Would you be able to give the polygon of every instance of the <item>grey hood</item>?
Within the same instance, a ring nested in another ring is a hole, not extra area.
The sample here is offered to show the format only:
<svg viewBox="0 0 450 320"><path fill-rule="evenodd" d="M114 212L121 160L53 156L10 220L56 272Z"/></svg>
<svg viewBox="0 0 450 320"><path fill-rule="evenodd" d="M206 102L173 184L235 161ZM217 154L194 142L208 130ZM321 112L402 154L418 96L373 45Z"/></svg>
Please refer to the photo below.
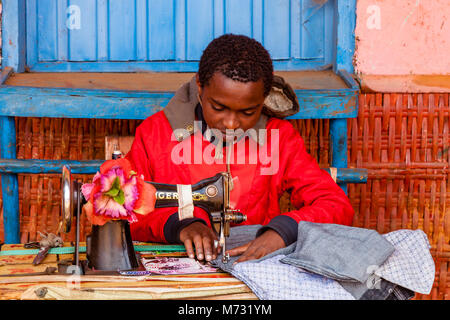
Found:
<svg viewBox="0 0 450 320"><path fill-rule="evenodd" d="M195 117L195 109L199 101L195 75L189 82L182 85L176 92L163 111L167 118L173 130L180 133L176 137L178 141L182 141L193 133L196 128L194 127ZM282 77L274 76L273 86L269 94L265 100L263 110L260 118L254 127L255 130L265 129L269 117L285 118L298 112L299 106L297 98L292 88L286 83ZM184 130L176 130L178 129L186 129Z"/></svg>

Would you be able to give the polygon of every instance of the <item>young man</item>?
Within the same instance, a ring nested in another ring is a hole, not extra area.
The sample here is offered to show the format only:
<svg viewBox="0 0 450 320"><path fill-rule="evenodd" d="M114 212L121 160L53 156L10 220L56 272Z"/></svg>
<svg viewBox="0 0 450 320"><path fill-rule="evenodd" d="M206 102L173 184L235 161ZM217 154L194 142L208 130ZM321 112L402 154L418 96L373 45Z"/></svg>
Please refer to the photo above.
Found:
<svg viewBox="0 0 450 320"><path fill-rule="evenodd" d="M273 88L274 80L272 61L269 54L259 42L244 36L232 35L223 35L210 43L203 53L196 76L188 83L182 86L163 110L146 119L137 129L135 139L127 158L134 164L136 171L148 181L173 184L192 184L221 172L229 171L233 178L233 188L231 192L231 203L248 217L244 224L262 224L255 240L245 245L228 251L231 256L241 255L237 262L259 258L296 241L298 222L302 220L323 223L352 224L353 210L345 193L306 151L302 138L289 122L273 116L282 113L269 105L293 108L298 101L281 89ZM211 228L207 213L195 206L192 218L179 220L178 208L159 208L130 226L133 240L158 242L183 243L190 257L194 257L194 251L199 260L214 260L220 251L213 245L217 237ZM288 212L280 212L279 199L286 190L291 194L291 203L298 209Z"/></svg>

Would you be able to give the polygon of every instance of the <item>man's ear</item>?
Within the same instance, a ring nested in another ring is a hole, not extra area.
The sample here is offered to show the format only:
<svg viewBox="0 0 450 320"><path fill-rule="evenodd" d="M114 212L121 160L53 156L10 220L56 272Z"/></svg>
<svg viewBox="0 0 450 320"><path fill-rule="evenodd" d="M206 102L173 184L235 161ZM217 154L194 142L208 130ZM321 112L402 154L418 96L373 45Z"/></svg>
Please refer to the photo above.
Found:
<svg viewBox="0 0 450 320"><path fill-rule="evenodd" d="M201 86L198 73L196 73L196 80L198 95L201 96L202 92L202 86Z"/></svg>

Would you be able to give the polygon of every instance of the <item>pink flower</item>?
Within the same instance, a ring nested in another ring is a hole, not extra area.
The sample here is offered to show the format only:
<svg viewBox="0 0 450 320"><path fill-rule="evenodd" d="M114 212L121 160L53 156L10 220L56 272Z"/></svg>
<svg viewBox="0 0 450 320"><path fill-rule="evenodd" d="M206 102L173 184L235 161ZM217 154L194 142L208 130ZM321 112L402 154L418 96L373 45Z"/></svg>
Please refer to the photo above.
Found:
<svg viewBox="0 0 450 320"><path fill-rule="evenodd" d="M128 159L122 158L120 159L106 161L101 167L94 177L92 183L83 184L81 190L88 202L83 208L92 224L102 225L111 219L126 219L131 223L138 221L135 213L145 215L154 210L154 205L156 200L155 195L156 189L150 184L142 180L132 169Z"/></svg>

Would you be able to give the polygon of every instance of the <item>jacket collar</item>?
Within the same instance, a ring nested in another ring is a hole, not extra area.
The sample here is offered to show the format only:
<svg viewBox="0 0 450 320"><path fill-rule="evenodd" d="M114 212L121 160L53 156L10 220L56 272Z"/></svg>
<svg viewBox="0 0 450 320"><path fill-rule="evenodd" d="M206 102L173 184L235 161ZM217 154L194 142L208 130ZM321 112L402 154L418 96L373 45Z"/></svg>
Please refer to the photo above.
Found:
<svg viewBox="0 0 450 320"><path fill-rule="evenodd" d="M198 103L198 93L195 76L191 80L180 87L176 92L163 111L171 126L171 127L175 134L176 139L180 142L193 134L198 128L195 127L195 109ZM266 129L266 125L269 117L262 113L258 121L253 128L255 130L249 130L249 136L262 146L265 142L265 134L253 134L263 132L259 129Z"/></svg>

